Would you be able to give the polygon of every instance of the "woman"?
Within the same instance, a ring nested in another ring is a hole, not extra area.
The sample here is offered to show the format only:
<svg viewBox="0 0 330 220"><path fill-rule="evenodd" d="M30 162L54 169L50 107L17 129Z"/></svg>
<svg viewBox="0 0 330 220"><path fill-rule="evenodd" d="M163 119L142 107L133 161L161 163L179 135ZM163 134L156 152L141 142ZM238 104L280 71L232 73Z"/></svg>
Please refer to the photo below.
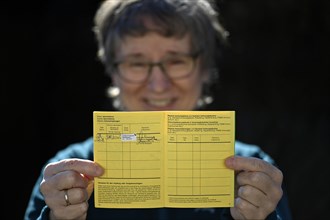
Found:
<svg viewBox="0 0 330 220"><path fill-rule="evenodd" d="M226 32L218 21L218 15L212 2L205 0L110 0L103 3L95 15L95 32L99 47L98 55L113 83L109 91L112 96L114 106L119 110L130 111L187 110L207 109L207 105L213 100L207 92L216 80L217 72L217 64L221 57L222 46L226 44ZM92 178L102 175L104 169L93 162L93 139L90 138L82 143L77 143L69 146L49 160L34 187L24 219L123 219L138 218L165 219L291 219L282 186L283 174L274 164L273 160L258 147L241 143L237 141L235 146L236 156L228 158L225 163L227 167L236 171L235 206L230 208L194 209L98 209L94 207L93 186Z"/></svg>

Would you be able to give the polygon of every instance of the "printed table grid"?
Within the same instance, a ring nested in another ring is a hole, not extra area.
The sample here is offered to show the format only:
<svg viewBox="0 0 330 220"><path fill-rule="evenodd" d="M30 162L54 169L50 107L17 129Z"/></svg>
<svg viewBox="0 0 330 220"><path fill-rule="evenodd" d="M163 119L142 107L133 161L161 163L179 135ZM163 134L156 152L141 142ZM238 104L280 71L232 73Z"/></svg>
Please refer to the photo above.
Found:
<svg viewBox="0 0 330 220"><path fill-rule="evenodd" d="M106 132L102 133L98 133L97 140L99 141L97 151L98 157L98 161L105 169L105 175L101 178L116 179L137 179L150 178L152 179L161 177L161 152L160 133L146 132L141 132L141 128L137 128L142 124L131 123L131 124L114 125L110 126L105 123ZM126 134L135 134L137 141L122 141L122 131ZM113 132L114 127L121 128L119 131Z"/></svg>
<svg viewBox="0 0 330 220"><path fill-rule="evenodd" d="M195 196L212 195L217 195L222 194L226 195L230 194L231 178L224 165L224 159L230 155L229 147L230 141L227 141L226 138L222 138L223 142L213 141L209 139L213 139L213 135L199 135L195 134L191 135L184 135L170 135L168 138L167 163L168 175L167 177L168 195L172 196L179 195L191 195ZM208 142L203 142L202 140L206 140ZM223 193L224 191L229 193Z"/></svg>

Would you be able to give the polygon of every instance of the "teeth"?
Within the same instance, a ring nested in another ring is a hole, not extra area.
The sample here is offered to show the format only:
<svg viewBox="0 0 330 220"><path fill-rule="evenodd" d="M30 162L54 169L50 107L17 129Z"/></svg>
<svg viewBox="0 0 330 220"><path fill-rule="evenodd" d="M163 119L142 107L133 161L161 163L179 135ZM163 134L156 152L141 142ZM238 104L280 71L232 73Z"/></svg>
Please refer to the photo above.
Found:
<svg viewBox="0 0 330 220"><path fill-rule="evenodd" d="M163 107L169 105L169 103L172 101L169 99L166 99L162 100L148 100L149 104L155 106L159 107Z"/></svg>

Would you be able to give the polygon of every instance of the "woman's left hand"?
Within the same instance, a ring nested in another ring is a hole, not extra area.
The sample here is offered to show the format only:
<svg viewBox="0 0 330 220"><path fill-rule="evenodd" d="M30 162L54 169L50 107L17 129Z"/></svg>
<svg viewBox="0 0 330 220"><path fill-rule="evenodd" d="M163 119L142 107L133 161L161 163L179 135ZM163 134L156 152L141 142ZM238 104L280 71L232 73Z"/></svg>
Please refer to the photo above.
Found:
<svg viewBox="0 0 330 220"><path fill-rule="evenodd" d="M258 158L234 156L226 159L225 163L227 167L236 171L235 180L235 205L231 209L231 214L234 219L264 219L275 210L277 205L283 194L282 186L283 174L278 168L267 162Z"/></svg>

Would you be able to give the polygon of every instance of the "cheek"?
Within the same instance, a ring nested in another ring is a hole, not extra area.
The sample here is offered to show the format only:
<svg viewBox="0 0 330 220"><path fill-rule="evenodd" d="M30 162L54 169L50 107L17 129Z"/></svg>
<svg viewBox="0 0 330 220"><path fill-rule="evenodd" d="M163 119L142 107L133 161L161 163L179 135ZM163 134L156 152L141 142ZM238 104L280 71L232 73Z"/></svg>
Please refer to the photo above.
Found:
<svg viewBox="0 0 330 220"><path fill-rule="evenodd" d="M123 108L126 110L130 111L133 110L139 110L140 108L139 100L141 99L137 98L140 96L142 88L140 86L132 84L122 83L120 83L116 85L119 87L120 91L120 93L119 98Z"/></svg>
<svg viewBox="0 0 330 220"><path fill-rule="evenodd" d="M200 97L201 92L204 82L205 81L201 75L196 75L195 77L191 78L191 80L187 83L186 87L190 94L196 96Z"/></svg>
<svg viewBox="0 0 330 220"><path fill-rule="evenodd" d="M134 84L130 84L126 83L121 80L120 79L117 75L114 75L112 78L113 84L120 89L120 96L128 96L125 94L129 94L134 92L135 88Z"/></svg>
<svg viewBox="0 0 330 220"><path fill-rule="evenodd" d="M201 95L202 92L203 80L200 76L195 76L197 77L193 77L188 80L184 82L182 82L181 87L182 96L181 97L185 100L181 100L183 101L181 104L189 105L190 107L194 107L196 104Z"/></svg>
<svg viewBox="0 0 330 220"><path fill-rule="evenodd" d="M134 85L128 85L125 83L121 83L120 85L119 83L120 93L121 97L125 99L128 99L136 97L137 94L138 96L139 90L140 90L138 86Z"/></svg>

